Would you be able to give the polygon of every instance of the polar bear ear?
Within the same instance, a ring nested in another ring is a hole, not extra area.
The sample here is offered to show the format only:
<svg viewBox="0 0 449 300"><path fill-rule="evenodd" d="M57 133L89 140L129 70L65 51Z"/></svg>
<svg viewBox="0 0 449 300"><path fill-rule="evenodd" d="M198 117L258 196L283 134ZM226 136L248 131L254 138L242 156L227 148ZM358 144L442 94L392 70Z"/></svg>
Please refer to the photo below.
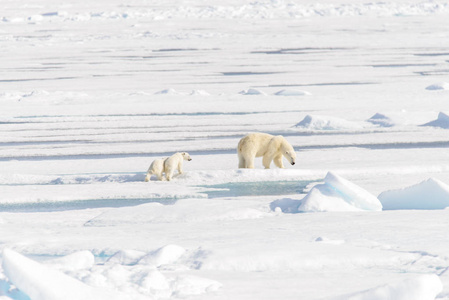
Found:
<svg viewBox="0 0 449 300"><path fill-rule="evenodd" d="M289 151L284 152L287 154L290 154Z"/></svg>

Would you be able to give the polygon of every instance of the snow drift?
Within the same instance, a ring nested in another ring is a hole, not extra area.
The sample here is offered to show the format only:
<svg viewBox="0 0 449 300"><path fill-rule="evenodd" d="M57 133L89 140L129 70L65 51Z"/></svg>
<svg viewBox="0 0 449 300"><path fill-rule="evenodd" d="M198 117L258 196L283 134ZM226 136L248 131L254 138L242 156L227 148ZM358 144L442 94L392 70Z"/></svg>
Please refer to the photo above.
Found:
<svg viewBox="0 0 449 300"><path fill-rule="evenodd" d="M262 95L266 96L266 93L263 92L257 89L249 88L251 89L243 90L238 94L245 95Z"/></svg>
<svg viewBox="0 0 449 300"><path fill-rule="evenodd" d="M449 206L449 186L433 177L418 184L401 189L386 191L380 194L378 197L383 206L384 210L411 209L443 209Z"/></svg>
<svg viewBox="0 0 449 300"><path fill-rule="evenodd" d="M277 92L273 95L280 96L287 96L291 97L298 96L310 96L311 94L310 92L299 90L282 90Z"/></svg>
<svg viewBox="0 0 449 300"><path fill-rule="evenodd" d="M426 87L426 90L449 90L449 83L445 82L441 82L443 83L438 83L430 85L431 86Z"/></svg>
<svg viewBox="0 0 449 300"><path fill-rule="evenodd" d="M443 112L440 112L438 115L437 119L428 123L421 125L423 126L427 126L438 127L446 129L449 129L449 115Z"/></svg>
<svg viewBox="0 0 449 300"><path fill-rule="evenodd" d="M293 127L297 127L312 130L356 130L364 128L357 123L348 121L340 118L326 116L312 115L308 115L300 122Z"/></svg>
<svg viewBox="0 0 449 300"><path fill-rule="evenodd" d="M313 212L336 211L378 211L382 210L382 206L378 199L367 191L351 182L333 173L329 172L324 179L324 184L318 184L306 195L298 209L299 212Z"/></svg>
<svg viewBox="0 0 449 300"><path fill-rule="evenodd" d="M391 127L395 125L395 122L389 117L385 115L380 113L377 113L367 120L367 122L369 122L375 125L377 125L381 127Z"/></svg>

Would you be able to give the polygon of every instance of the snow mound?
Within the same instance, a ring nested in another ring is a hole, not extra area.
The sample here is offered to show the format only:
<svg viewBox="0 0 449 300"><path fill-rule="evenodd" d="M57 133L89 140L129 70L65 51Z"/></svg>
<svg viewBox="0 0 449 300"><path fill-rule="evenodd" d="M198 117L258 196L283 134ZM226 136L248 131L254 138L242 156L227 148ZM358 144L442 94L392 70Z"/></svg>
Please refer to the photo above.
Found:
<svg viewBox="0 0 449 300"><path fill-rule="evenodd" d="M449 83L445 82L441 82L443 83L439 83L433 84L431 85L426 87L426 90L449 90Z"/></svg>
<svg viewBox="0 0 449 300"><path fill-rule="evenodd" d="M395 125L394 121L389 117L385 115L380 113L377 113L367 120L367 122L369 122L375 125L379 125L381 127L391 127Z"/></svg>
<svg viewBox="0 0 449 300"><path fill-rule="evenodd" d="M62 299L69 300L77 300L81 299L86 300L119 299L132 299L126 295L116 292L110 292L89 286L80 281L68 276L61 272L43 265L27 258L9 249L3 250L3 268L6 275L10 281L33 300L58 300Z"/></svg>
<svg viewBox="0 0 449 300"><path fill-rule="evenodd" d="M437 179L429 178L429 179L415 185L401 189L386 191L380 194L378 197L382 204L385 210L410 209L422 209L426 210L437 209L443 209L449 206L449 186Z"/></svg>
<svg viewBox="0 0 449 300"><path fill-rule="evenodd" d="M342 119L333 117L326 116L312 115L307 115L303 120L293 127L298 127L311 130L343 130L347 129L352 130L358 130L364 128L359 124Z"/></svg>
<svg viewBox="0 0 449 300"><path fill-rule="evenodd" d="M324 184L317 185L306 195L298 209L299 212L313 212L336 211L378 211L382 210L382 205L378 199L367 191L351 182L333 173L329 172L324 179Z"/></svg>
<svg viewBox="0 0 449 300"><path fill-rule="evenodd" d="M270 204L270 208L274 211L278 212L280 211L283 213L297 213L298 209L302 202L301 200L297 200L288 198L284 198L282 199L276 200L271 203Z"/></svg>
<svg viewBox="0 0 449 300"><path fill-rule="evenodd" d="M146 255L146 253L141 251L133 250L120 250L110 257L107 261L107 263L113 264L128 265L132 265L137 264L140 259L144 256Z"/></svg>
<svg viewBox="0 0 449 300"><path fill-rule="evenodd" d="M437 119L428 123L421 125L424 126L429 126L438 127L446 129L449 129L449 115L443 112L440 112Z"/></svg>
<svg viewBox="0 0 449 300"><path fill-rule="evenodd" d="M161 91L154 93L157 95L181 95L183 94L179 92L174 89L170 88L170 89L161 90Z"/></svg>
<svg viewBox="0 0 449 300"><path fill-rule="evenodd" d="M402 300L434 300L438 294L442 291L443 287L440 279L437 275L431 274L423 275L397 283L389 284L351 295L347 295L342 297L334 298L331 300L383 300L387 299Z"/></svg>
<svg viewBox="0 0 449 300"><path fill-rule="evenodd" d="M206 92L208 91L202 90L192 90L190 94L192 96L210 96L210 93Z"/></svg>
<svg viewBox="0 0 449 300"><path fill-rule="evenodd" d="M159 267L163 265L172 264L182 257L186 251L184 248L176 245L167 245L152 252L146 255L139 260L139 264L151 265L152 266Z"/></svg>
<svg viewBox="0 0 449 300"><path fill-rule="evenodd" d="M72 271L91 268L94 265L95 261L94 255L89 251L85 250L87 251L82 251L76 252L66 256L49 261L49 264L53 267L58 269L62 271Z"/></svg>
<svg viewBox="0 0 449 300"><path fill-rule="evenodd" d="M172 297L176 298L180 297L184 298L193 295L198 295L218 290L222 286L219 282L205 278L182 274L186 271L191 269L191 266L197 267L195 263L203 252L202 250L190 252L192 255L184 257L188 250L176 245L168 245L147 253L133 250L123 250L115 253L104 263L98 263L86 269L70 271L70 275L87 284L94 289L104 289L117 290L127 294L132 299L167 299ZM181 271L182 275L174 272ZM100 300L105 299L100 297Z"/></svg>
<svg viewBox="0 0 449 300"><path fill-rule="evenodd" d="M282 90L277 92L273 95L280 96L307 96L312 94L306 91L298 90Z"/></svg>
<svg viewBox="0 0 449 300"><path fill-rule="evenodd" d="M246 95L265 95L267 94L263 92L256 89L247 89L249 90L244 90L240 92L239 93L239 94Z"/></svg>

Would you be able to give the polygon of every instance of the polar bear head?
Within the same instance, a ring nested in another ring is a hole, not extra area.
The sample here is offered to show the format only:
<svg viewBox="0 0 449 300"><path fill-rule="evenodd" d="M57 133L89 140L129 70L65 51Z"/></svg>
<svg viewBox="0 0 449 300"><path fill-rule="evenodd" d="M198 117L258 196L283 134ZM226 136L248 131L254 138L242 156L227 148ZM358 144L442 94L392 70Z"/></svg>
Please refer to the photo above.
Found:
<svg viewBox="0 0 449 300"><path fill-rule="evenodd" d="M181 154L184 160L191 161L192 159L188 153L186 152L182 152Z"/></svg>
<svg viewBox="0 0 449 300"><path fill-rule="evenodd" d="M281 148L282 154L291 164L291 165L295 165L296 159L296 154L292 146L286 141L281 144Z"/></svg>

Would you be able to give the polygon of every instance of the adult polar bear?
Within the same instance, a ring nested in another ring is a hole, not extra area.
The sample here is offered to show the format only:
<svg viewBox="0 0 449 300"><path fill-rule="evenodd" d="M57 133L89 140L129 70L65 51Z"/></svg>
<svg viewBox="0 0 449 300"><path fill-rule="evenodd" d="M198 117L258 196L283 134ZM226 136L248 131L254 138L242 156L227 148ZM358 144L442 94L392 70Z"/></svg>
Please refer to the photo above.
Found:
<svg viewBox="0 0 449 300"><path fill-rule="evenodd" d="M296 154L293 148L283 136L275 136L265 133L250 133L244 137L239 141L237 150L239 159L239 168L254 168L254 158L263 156L263 164L266 169L269 169L272 160L276 166L280 168L284 168L282 160L283 155L293 166L295 164Z"/></svg>

